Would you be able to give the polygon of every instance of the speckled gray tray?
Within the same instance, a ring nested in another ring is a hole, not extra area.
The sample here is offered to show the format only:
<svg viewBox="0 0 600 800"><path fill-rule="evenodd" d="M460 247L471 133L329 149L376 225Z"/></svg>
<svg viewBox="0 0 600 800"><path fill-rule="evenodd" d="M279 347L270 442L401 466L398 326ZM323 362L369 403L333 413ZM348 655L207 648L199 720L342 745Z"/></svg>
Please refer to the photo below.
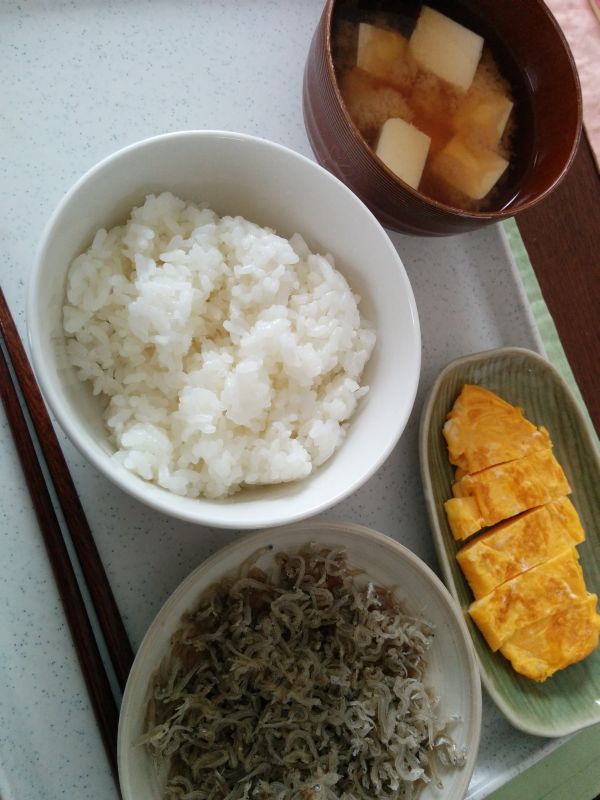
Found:
<svg viewBox="0 0 600 800"><path fill-rule="evenodd" d="M310 156L301 113L302 72L309 42L321 11L321 0L251 0L233 5L224 2L83 2L21 3L5 0L0 15L4 47L0 51L3 97L0 164L1 282L23 337L26 282L40 232L57 201L79 175L106 154L133 141L165 131L203 127L232 129L271 138ZM14 448L2 414L0 428L0 794L3 800L117 800L112 782ZM459 355L507 344L541 350L541 343L502 230L498 227L459 237L434 241L393 235L413 285L423 328L423 370L420 390L410 424L392 456L376 476L355 495L327 514L373 527L398 539L437 569L419 478L417 433L422 400L440 369ZM162 602L189 572L236 533L202 529L162 517L134 502L101 477L65 442L64 449L133 642L136 646ZM558 744L516 732L484 696L484 722L479 756L468 797L480 799Z"/></svg>

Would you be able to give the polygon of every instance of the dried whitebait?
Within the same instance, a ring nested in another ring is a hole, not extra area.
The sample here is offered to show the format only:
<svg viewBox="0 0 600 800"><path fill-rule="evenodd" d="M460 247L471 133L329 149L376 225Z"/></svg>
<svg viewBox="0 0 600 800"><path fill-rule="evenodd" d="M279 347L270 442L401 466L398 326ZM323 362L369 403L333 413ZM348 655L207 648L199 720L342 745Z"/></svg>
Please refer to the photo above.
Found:
<svg viewBox="0 0 600 800"><path fill-rule="evenodd" d="M279 554L271 575L253 566L262 551L233 575L207 590L194 613L187 614L152 685L143 743L159 765L169 761L169 778L164 797L168 800L390 800L416 797L420 788L434 778L435 763L460 767L465 760L436 716L437 701L422 682L433 631L429 622L408 615L389 590L357 582L343 551L310 546L293 555Z"/></svg>

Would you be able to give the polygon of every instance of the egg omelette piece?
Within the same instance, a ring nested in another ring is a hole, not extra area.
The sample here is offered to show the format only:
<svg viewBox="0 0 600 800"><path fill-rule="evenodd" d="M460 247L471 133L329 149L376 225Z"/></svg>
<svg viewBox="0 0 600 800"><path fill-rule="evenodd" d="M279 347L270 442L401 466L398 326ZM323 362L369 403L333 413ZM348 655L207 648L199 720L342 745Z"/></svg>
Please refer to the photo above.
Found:
<svg viewBox="0 0 600 800"><path fill-rule="evenodd" d="M587 594L583 574L576 549L573 547L565 552L527 571L500 585L489 594L473 602L469 607L469 613L492 650L496 651L520 630L548 616L554 609L568 605L575 599L583 597Z"/></svg>
<svg viewBox="0 0 600 800"><path fill-rule="evenodd" d="M474 473L498 464L522 458L534 452L551 448L550 437L545 428L535 426L523 416L523 410L512 405L488 389L474 384L465 384L455 402L443 427L443 434L447 443L450 462L463 472L458 475Z"/></svg>
<svg viewBox="0 0 600 800"><path fill-rule="evenodd" d="M500 647L500 652L510 661L513 668L521 674L536 681L542 682L559 670L586 658L598 645L600 630L600 616L597 612L597 597L594 593L586 595L554 610L547 616L517 631Z"/></svg>
<svg viewBox="0 0 600 800"><path fill-rule="evenodd" d="M452 534L456 540L462 540L466 539L483 528L486 524L478 505L476 498L472 497L466 497L464 498L451 498L444 503L444 507Z"/></svg>
<svg viewBox="0 0 600 800"><path fill-rule="evenodd" d="M462 547L455 555L476 600L490 593L499 585L571 548L586 538L577 510L566 496L555 501L528 511L498 524Z"/></svg>
<svg viewBox="0 0 600 800"><path fill-rule="evenodd" d="M454 497L448 500L444 505L453 535L458 540L466 538L484 527L489 526L527 510L550 502L570 493L571 489L564 472L550 449L546 449L517 460L497 465L477 473L466 475L452 485Z"/></svg>

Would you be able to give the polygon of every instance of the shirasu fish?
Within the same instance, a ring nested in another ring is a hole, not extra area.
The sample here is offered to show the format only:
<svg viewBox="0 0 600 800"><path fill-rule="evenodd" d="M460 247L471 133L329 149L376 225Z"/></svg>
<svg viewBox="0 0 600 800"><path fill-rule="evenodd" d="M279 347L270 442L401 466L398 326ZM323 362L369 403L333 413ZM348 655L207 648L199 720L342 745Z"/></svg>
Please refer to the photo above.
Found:
<svg viewBox="0 0 600 800"><path fill-rule="evenodd" d="M438 699L423 682L427 655L435 632L428 622L407 612L392 591L357 578L359 571L349 566L345 552L312 544L293 554L277 553L274 567L267 573L255 565L264 551L259 551L236 572L208 589L172 639L171 649L151 683L143 744L158 765L169 768L164 800L403 800L416 797L423 786L436 780L436 766L463 767L466 754L455 746L445 724L436 715Z"/></svg>

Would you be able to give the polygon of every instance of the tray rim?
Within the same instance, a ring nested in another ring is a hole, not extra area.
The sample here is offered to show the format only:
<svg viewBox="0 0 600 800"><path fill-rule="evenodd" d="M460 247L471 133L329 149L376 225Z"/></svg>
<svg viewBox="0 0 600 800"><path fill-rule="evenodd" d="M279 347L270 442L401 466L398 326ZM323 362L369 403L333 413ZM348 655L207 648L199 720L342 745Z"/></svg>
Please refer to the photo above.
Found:
<svg viewBox="0 0 600 800"><path fill-rule="evenodd" d="M494 232L494 249L501 257L499 265L502 270L506 269L516 281L515 292L519 294L518 313L519 319L523 319L527 330L527 335L536 341L531 346L535 349L539 348L542 352L546 351L550 360L555 364L555 351L548 346L547 330L542 332L539 327L539 316L550 319L544 300L540 295L539 300L530 294L530 288L523 283L523 275L519 278L519 269L531 270L528 257L525 253L526 264L524 268L521 263L522 255L516 252L511 239L507 239L507 231L514 226L516 237L521 238L513 218L487 228L489 233ZM500 787L506 786L533 764L553 757L550 745L558 744L558 740L546 740L546 742L540 741L536 750L526 757L511 748L509 755L511 759L508 764L499 761L495 762L492 772L481 775L477 788L476 798L481 798L495 791ZM109 151L102 149L105 144L100 136L91 141L87 141L82 155L82 148L72 136L67 140L71 146L69 154L69 164L78 162L78 158L82 159L82 171L90 162L90 143L93 152L93 148L100 148L100 154ZM58 187L58 191L62 187L66 188L64 173L57 178L54 173L55 180L53 185L44 174L39 194L42 198L42 204L47 195L54 197ZM0 766L0 786L6 789L8 795L13 796L11 787L13 786L11 771L13 763L11 759ZM52 581L51 572L43 565L36 565L29 571L37 585ZM289 138L284 139L280 137L276 139L306 155L311 153L305 147L298 147L298 138L293 135L291 122L286 122L286 129ZM4 288L11 291L11 299L16 303L17 309L21 309L23 295L22 286L16 280ZM110 541L102 528L98 535L104 537L100 540L110 549ZM12 15L16 14L16 9L9 3L7 20L10 24ZM47 11L38 9L31 16L30 22L39 14L43 20ZM254 123L253 119L244 130L254 133L258 130L253 127ZM322 8L320 7L314 10L315 25ZM10 170L7 174L7 187L12 179L13 174ZM133 617L130 624L134 630L138 621ZM395 245L402 254L400 242L395 238ZM465 243L465 252L470 253L471 244ZM57 37L58 43L65 34L61 31ZM17 269L21 266L20 251L17 261ZM87 475L83 475L84 484L87 489ZM111 573L111 581L118 581L118 578ZM23 537L30 533L26 528L22 533ZM17 323L21 326L22 316L17 318ZM294 55L295 49L290 47L292 58ZM26 92L29 88L26 81L24 85ZM6 274L11 275L5 263ZM132 140L125 137L123 143ZM139 642L143 636L141 632L139 636ZM202 105L199 105L200 111L202 114ZM538 307L538 303L542 304L543 308ZM29 251L24 248L26 256ZM152 16L147 17L152 22ZM258 121L261 122L261 118L257 116ZM122 132L116 135L124 136ZM54 204L53 202L47 207L49 208ZM7 782L3 784L3 777ZM119 586L118 582L112 585ZM54 75L50 73L49 79ZM184 14L181 19L185 19ZM35 74L34 69L31 74ZM12 505L10 509L12 515ZM557 746L557 749L563 749ZM112 26L108 29L112 30ZM28 152L27 148L24 152Z"/></svg>

